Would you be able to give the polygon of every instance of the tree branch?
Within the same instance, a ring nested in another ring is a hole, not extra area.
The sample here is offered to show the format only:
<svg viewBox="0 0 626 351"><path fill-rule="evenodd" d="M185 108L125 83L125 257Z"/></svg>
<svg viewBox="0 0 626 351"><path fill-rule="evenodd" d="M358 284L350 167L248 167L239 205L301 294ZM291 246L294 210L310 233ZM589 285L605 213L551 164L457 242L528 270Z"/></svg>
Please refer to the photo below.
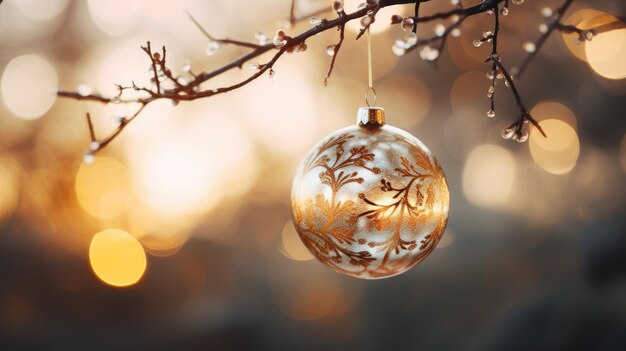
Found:
<svg viewBox="0 0 626 351"><path fill-rule="evenodd" d="M379 10L386 7L404 4L415 4L415 16L403 19L398 16L392 17L392 24L397 24L409 19L412 21L409 29L415 38L404 47L402 53L411 51L421 47L420 56L427 61L437 61L448 37L455 30L459 33L458 27L469 17L486 12L495 11L494 33L479 40L481 44L487 41L493 42L492 51L486 61L491 62L494 75L490 89L491 111L495 110L494 98L496 79L504 78L506 83L511 89L521 113L521 118L511 126L515 126L516 134L521 133L523 122L530 121L543 133L536 121L529 115L513 82L513 76L506 70L497 53L497 38L499 31L499 5L504 2L504 9L508 10L508 0L485 0L476 5L465 8L460 4L451 10L420 17L419 10L422 3L430 0L369 0L366 5L349 14L344 12L342 0L335 0L332 6L301 17L296 16L295 0L292 0L288 19L291 24L313 16L320 15L327 12L332 8L337 18L316 20L314 26L293 37L289 36L282 30L278 31L271 42L254 43L230 39L222 39L212 36L190 13L186 13L192 22L216 50L222 45L232 45L251 50L214 70L193 74L189 65L183 69L192 77L189 81L175 77L166 63L166 50L164 46L160 52L153 52L149 41L141 48L149 56L153 75L154 87L140 87L133 82L131 86L118 85L118 94L111 97L104 97L96 93L88 94L66 91L59 91L57 96L84 101L90 101L104 103L136 103L140 106L135 113L121 118L118 127L109 135L98 142L89 114L88 119L92 145L89 152L91 156L102 149L115 139L131 121L135 119L151 102L161 99L169 99L175 103L209 97L234 90L246 85L268 72L273 75L273 65L286 53L295 53L307 50L306 40L325 31L336 28L339 32L339 42L328 47L329 52L332 47L332 56L324 82L326 84L333 71L338 54L345 37L345 25L352 20L361 19L361 29L356 37L358 39L376 19ZM262 64L252 64L259 69L246 79L231 85L214 89L201 90L200 85L218 76L235 68L242 68L244 64L270 51L276 51L270 60ZM572 26L563 25L560 21L573 0L565 0L545 33L536 41L537 50L527 56L520 69L520 74L526 67L554 29L586 35L590 32L594 34L623 27L623 23L584 31ZM417 23L424 23L456 17L459 18L434 36L420 40L416 39ZM145 93L142 97L130 99L123 98L124 92L129 89ZM438 47L434 48L429 47L434 43L438 43Z"/></svg>

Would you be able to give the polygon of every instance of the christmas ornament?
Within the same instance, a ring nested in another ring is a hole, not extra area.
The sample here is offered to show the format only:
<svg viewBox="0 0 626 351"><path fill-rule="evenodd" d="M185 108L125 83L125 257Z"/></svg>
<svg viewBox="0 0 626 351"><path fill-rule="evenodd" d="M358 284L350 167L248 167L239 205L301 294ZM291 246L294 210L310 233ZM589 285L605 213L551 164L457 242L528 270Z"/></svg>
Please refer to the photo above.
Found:
<svg viewBox="0 0 626 351"><path fill-rule="evenodd" d="M419 139L396 127L385 125L383 109L378 107L363 107L358 110L357 125L344 128L332 133L313 148L300 164L292 186L291 201L293 221L300 237L308 249L323 263L338 272L362 279L375 279L389 277L405 272L426 258L436 246L446 228L449 206L449 192L443 171L437 160Z"/></svg>
<svg viewBox="0 0 626 351"><path fill-rule="evenodd" d="M370 279L386 278L405 272L426 258L437 245L446 227L449 208L449 192L443 171L437 160L420 140L405 131L385 124L384 110L379 107L371 107L368 97L372 94L376 106L376 93L373 87L371 38L367 30L369 87L364 95L367 106L358 110L357 125L338 130L324 139L312 149L300 164L292 185L291 202L293 222L300 237L308 249L323 263L338 272L359 278Z"/></svg>

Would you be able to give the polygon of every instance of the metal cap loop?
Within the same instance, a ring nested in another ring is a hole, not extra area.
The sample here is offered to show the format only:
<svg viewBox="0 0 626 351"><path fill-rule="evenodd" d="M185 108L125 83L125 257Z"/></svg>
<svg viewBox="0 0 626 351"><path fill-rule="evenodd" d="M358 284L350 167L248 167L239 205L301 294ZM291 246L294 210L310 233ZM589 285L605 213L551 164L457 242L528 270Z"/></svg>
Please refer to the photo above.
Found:
<svg viewBox="0 0 626 351"><path fill-rule="evenodd" d="M368 107L372 107L376 106L377 98L376 91L373 87L369 87L366 91L365 96L365 101ZM370 104L370 100L369 102L370 94L373 98L373 104Z"/></svg>

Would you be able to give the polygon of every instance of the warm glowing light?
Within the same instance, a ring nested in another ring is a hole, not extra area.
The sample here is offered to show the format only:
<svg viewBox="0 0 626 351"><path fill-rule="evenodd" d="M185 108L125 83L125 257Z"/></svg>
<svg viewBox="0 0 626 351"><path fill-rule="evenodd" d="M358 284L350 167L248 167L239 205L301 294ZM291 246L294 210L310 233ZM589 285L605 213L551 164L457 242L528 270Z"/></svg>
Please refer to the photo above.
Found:
<svg viewBox="0 0 626 351"><path fill-rule="evenodd" d="M31 19L38 21L47 21L53 19L62 13L67 7L69 0L21 0L13 3L24 15Z"/></svg>
<svg viewBox="0 0 626 351"><path fill-rule="evenodd" d="M510 152L498 146L489 144L484 144L473 149L467 159L465 165L463 172L463 191L468 200L477 205L487 207L495 207L504 204L509 200L515 181L515 173L516 173L514 160Z"/></svg>
<svg viewBox="0 0 626 351"><path fill-rule="evenodd" d="M588 29L592 27L586 21L598 15L603 14L602 11L591 9L581 9L564 20L564 24L573 25L581 29ZM568 33L562 32L561 35L566 46L574 56L581 60L586 62L587 60L585 53L585 45L579 39L578 33Z"/></svg>
<svg viewBox="0 0 626 351"><path fill-rule="evenodd" d="M549 172L555 174L564 174L573 169L577 162L580 150L579 140L576 132L570 125L563 121L556 119L549 119L541 122L542 127L548 136L548 138L543 137L537 129L533 128L530 134L529 145L530 152L533 159L540 167Z"/></svg>
<svg viewBox="0 0 626 351"><path fill-rule="evenodd" d="M139 126L147 126L147 132L133 134L126 147L133 187L138 198L152 214L157 216L159 222L170 224L188 224L190 220L208 212L225 200L243 195L251 188L256 180L258 169L252 143L240 126L231 116L220 116L226 109L217 108L209 102L210 108L204 109L194 106L193 112L187 113L184 107L178 107L173 113L171 104L164 101L169 107L157 104L151 109L146 111L145 118L138 120ZM211 111L211 114L199 113L195 111ZM182 115L186 116L184 121L177 119Z"/></svg>
<svg viewBox="0 0 626 351"><path fill-rule="evenodd" d="M276 81L266 80L259 81L258 91L245 91L247 103L243 105L248 131L256 139L270 150L287 154L303 152L315 139L319 126L318 117L319 111L318 102L315 98L315 94L310 85L306 84L300 85L298 89L293 89L294 84L305 79L304 74L297 66L289 64L281 67ZM278 105L271 96L283 97ZM270 94L260 94L259 91L273 92Z"/></svg>
<svg viewBox="0 0 626 351"><path fill-rule="evenodd" d="M155 214L163 218L180 219L208 212L217 205L226 196L239 196L249 190L256 178L256 165L252 150L252 144L236 122L217 116L192 115L186 117L184 127L179 125L175 131L163 128L163 134L157 133L158 137L150 136L150 140L136 139L141 145L132 142L133 147L129 148L134 187L140 200Z"/></svg>
<svg viewBox="0 0 626 351"><path fill-rule="evenodd" d="M169 217L185 216L189 214L194 214L213 207L222 196L222 192L219 186L217 174L214 170L215 165L208 161L204 150L198 148L183 137L172 140L163 140L162 144L153 145L138 162L133 173L133 183L139 198L156 214Z"/></svg>
<svg viewBox="0 0 626 351"><path fill-rule="evenodd" d="M144 0L110 0L106 1L92 0L87 1L89 13L94 23L105 33L112 36L119 36L127 33L134 28L139 21L144 4Z"/></svg>
<svg viewBox="0 0 626 351"><path fill-rule="evenodd" d="M561 103L554 101L545 101L539 103L532 108L531 114L535 119L541 123L545 120L552 119L556 119L561 120L573 127L575 130L577 127L577 122L576 117L572 111L565 105Z"/></svg>
<svg viewBox="0 0 626 351"><path fill-rule="evenodd" d="M107 284L118 287L123 287L132 285L138 282L144 273L146 268L146 255L140 243L131 235L123 231L115 229L107 229L97 234L92 238L89 250L89 257L92 268L97 277Z"/></svg>
<svg viewBox="0 0 626 351"><path fill-rule="evenodd" d="M626 77L626 28L624 28L599 34L590 41L585 41L585 51L588 63L593 70L602 77L609 79L622 79ZM585 22L593 22L595 25L611 23L619 20L607 14L601 14Z"/></svg>
<svg viewBox="0 0 626 351"><path fill-rule="evenodd" d="M613 79L621 79L626 78L626 29L620 29L600 34L591 41L585 44L585 51L589 64L593 70L604 78Z"/></svg>
<svg viewBox="0 0 626 351"><path fill-rule="evenodd" d="M35 119L40 117L48 111L56 99L56 93L58 85L57 75L55 69L45 60L39 56L31 55L24 55L12 59L5 68L0 84L2 95L4 102L10 111L17 116L26 119Z"/></svg>
<svg viewBox="0 0 626 351"><path fill-rule="evenodd" d="M81 165L76 175L75 185L77 198L83 209L92 215L99 218L105 219L117 217L123 213L128 205L130 198L129 193L130 189L127 169L121 162L109 157L98 157L95 163Z"/></svg>
<svg viewBox="0 0 626 351"><path fill-rule="evenodd" d="M17 204L18 198L18 178L16 174L17 167L14 161L6 157L0 156L0 223L11 215Z"/></svg>
<svg viewBox="0 0 626 351"><path fill-rule="evenodd" d="M573 141L577 140L577 136L573 128L563 121L555 119L550 119L542 122L541 125L544 130L549 137L543 137L538 130L534 128L531 132L531 137L533 142L540 147L546 150L554 151L555 150L560 150L570 145Z"/></svg>
<svg viewBox="0 0 626 351"><path fill-rule="evenodd" d="M282 246L280 250L285 256L296 261L305 261L313 259L313 256L303 243L296 231L294 225L292 221L288 221L285 225L282 231Z"/></svg>

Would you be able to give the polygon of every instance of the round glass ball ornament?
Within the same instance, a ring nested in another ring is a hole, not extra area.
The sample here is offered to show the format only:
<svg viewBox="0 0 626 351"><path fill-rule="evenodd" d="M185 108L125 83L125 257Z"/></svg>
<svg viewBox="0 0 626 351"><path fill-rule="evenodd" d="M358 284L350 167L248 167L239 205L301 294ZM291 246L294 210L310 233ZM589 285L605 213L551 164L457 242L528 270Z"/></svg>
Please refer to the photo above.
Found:
<svg viewBox="0 0 626 351"><path fill-rule="evenodd" d="M311 150L300 164L293 182L291 200L293 222L302 241L318 260L340 273L363 279L376 279L394 276L405 272L425 259L437 245L446 227L449 209L449 191L443 171L438 161L421 141L409 133L393 126L385 125L383 108L364 107L359 109L356 125L338 130L326 137Z"/></svg>

